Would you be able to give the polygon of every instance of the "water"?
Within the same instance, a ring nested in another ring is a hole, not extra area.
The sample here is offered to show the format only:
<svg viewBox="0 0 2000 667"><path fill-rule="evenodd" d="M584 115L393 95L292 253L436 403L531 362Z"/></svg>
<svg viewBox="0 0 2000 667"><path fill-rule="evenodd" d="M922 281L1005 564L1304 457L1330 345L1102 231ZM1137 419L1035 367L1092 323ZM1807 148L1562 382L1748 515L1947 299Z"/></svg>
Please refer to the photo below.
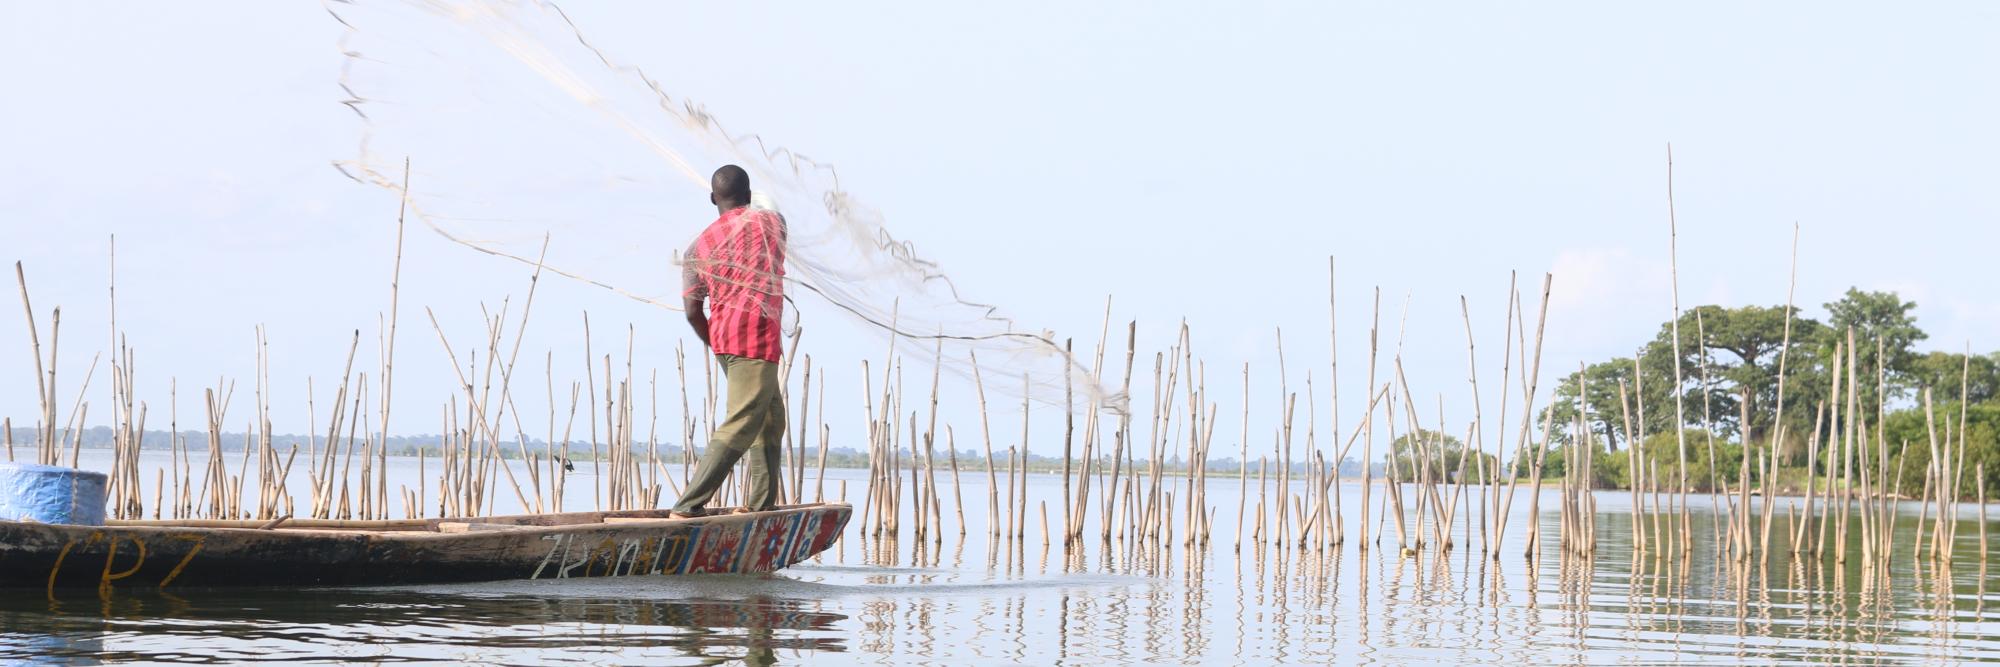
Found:
<svg viewBox="0 0 2000 667"><path fill-rule="evenodd" d="M1476 505L1469 549L1463 521L1453 528L1459 547L1441 559L1435 549L1407 558L1395 552L1393 520L1383 526L1383 548L1356 550L1360 485L1343 486L1349 545L1325 552L1236 545L1235 480L1210 479L1208 502L1217 507L1212 545L1190 557L1177 533L1168 549L1098 545L1095 509L1081 555L1042 543L1040 505L1047 500L1051 523L1062 521L1060 478L1031 476L1026 540L1009 544L987 538L988 496L984 472L962 476L968 536L949 528L940 542L911 540L908 515L899 542L865 538L859 517L839 546L819 559L770 576L699 576L517 582L398 588L187 591L100 599L86 590L51 601L30 593L0 595L0 662L29 661L54 664L279 662L283 663L712 664L1246 664L1947 663L2000 660L2000 624L1983 617L1993 579L1978 557L1979 532L1971 509L1961 516L1959 558L1950 568L1949 584L1911 557L1918 507L1903 508L1889 587L1867 585L1856 556L1842 567L1804 563L1778 553L1760 566L1733 568L1715 556L1710 498L1694 498L1693 557L1652 552L1633 558L1628 494L1600 493L1597 558L1564 562L1554 545L1556 495L1547 491L1539 518L1550 545L1533 568L1525 556L1527 491L1517 498L1500 560L1481 557ZM843 479L851 502L863 496L865 472L836 469L827 473L827 493L836 499ZM582 464L570 480L570 508L589 508L591 478ZM414 461L392 461L391 486L415 482ZM949 477L942 477L943 515L955 527L956 505ZM1781 498L1774 531L1790 529L1782 506L1799 500ZM496 510L516 510L508 489ZM809 470L805 494L815 495L817 476Z"/></svg>

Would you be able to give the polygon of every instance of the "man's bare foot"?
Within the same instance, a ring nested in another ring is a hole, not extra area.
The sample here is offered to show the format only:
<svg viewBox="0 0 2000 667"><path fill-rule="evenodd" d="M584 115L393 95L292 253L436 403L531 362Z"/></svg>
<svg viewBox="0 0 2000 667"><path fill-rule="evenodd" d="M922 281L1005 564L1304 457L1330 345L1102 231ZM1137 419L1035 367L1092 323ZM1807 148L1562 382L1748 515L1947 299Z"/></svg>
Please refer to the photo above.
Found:
<svg viewBox="0 0 2000 667"><path fill-rule="evenodd" d="M697 510L690 512L686 512L675 510L670 512L670 518L677 519L687 519L702 518L708 515L705 510Z"/></svg>

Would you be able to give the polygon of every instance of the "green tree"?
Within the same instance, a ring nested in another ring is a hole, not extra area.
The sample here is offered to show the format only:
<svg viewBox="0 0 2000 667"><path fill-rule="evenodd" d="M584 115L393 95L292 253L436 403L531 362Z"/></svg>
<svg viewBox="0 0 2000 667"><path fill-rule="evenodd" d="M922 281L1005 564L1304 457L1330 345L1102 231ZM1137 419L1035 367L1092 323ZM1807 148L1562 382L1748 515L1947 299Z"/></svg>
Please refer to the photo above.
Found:
<svg viewBox="0 0 2000 667"><path fill-rule="evenodd" d="M1767 440L1777 420L1780 366L1786 375L1784 402L1786 423L1795 435L1804 436L1810 429L1816 404L1824 398L1823 364L1814 341L1824 340L1824 324L1798 316L1798 308L1750 306L1731 308L1709 305L1685 312L1680 325L1685 424L1672 423L1673 327L1665 324L1642 356L1649 406L1648 433L1671 432L1674 428L1708 423L1722 434ZM1745 411L1739 402L1748 399L1749 424L1738 423ZM1666 419L1656 421L1650 418L1655 411L1664 412ZM1706 361L1707 383L1701 376ZM1790 326L1788 348L1786 326Z"/></svg>
<svg viewBox="0 0 2000 667"><path fill-rule="evenodd" d="M1713 491L1736 481L1742 457L1742 447L1738 443L1720 438L1711 433L1690 428L1682 434L1686 444L1688 483L1695 491ZM1679 448L1681 442L1671 431L1649 435L1638 448L1646 463L1646 477L1656 481L1662 491L1678 489L1680 453Z"/></svg>
<svg viewBox="0 0 2000 667"><path fill-rule="evenodd" d="M1557 424L1569 424L1577 418L1578 406L1585 406L1587 413L1586 426L1591 429L1593 436L1606 442L1611 451L1622 448L1628 426L1625 420L1630 411L1635 363L1631 357L1620 357L1607 362L1590 365L1579 371L1570 373L1559 380L1549 407ZM1553 435L1558 443L1567 443L1570 438L1567 429L1558 429ZM1621 403L1621 388L1626 398Z"/></svg>
<svg viewBox="0 0 2000 667"><path fill-rule="evenodd" d="M1989 402L2000 396L2000 362L1992 355L1968 355L1945 352L1931 352L1926 354L1913 356L1906 374L1915 387L1933 389L1933 402L1957 402L1967 400L1975 404ZM1912 397L1920 404L1922 395Z"/></svg>
<svg viewBox="0 0 2000 667"><path fill-rule="evenodd" d="M1572 445L1552 442L1546 450L1532 448L1514 461L1512 473L1517 479L1532 479L1534 475L1534 460L1540 455L1543 464L1542 478L1546 484L1555 484L1567 474L1569 456L1572 452ZM1625 489L1630 482L1628 461L1629 452L1606 452L1603 442L1594 438L1587 438L1593 450L1591 457L1593 484L1598 489Z"/></svg>
<svg viewBox="0 0 2000 667"><path fill-rule="evenodd" d="M1825 304L1830 316L1818 345L1824 354L1830 355L1836 343L1845 344L1852 329L1860 381L1857 387L1864 414L1873 419L1883 398L1877 395L1876 373L1883 373L1889 400L1915 399L1916 378L1912 376L1918 355L1912 347L1929 336L1916 325L1915 302L1904 301L1895 292L1868 292L1850 287L1840 300Z"/></svg>
<svg viewBox="0 0 2000 667"><path fill-rule="evenodd" d="M2000 498L2000 435L2000 403L1973 404L1963 416L1965 425L1960 433L1960 403L1938 404L1934 399L1930 415L1921 406L1892 412L1881 430L1882 440L1887 443L1887 468L1880 470L1873 460L1880 453L1872 442L1867 448L1868 457L1857 457L1857 464L1868 466L1874 479L1884 480L1884 491L1900 493L1904 497L1921 497L1925 490L1930 463L1933 427L1941 450L1948 444L1956 448L1962 435L1965 454L1962 472L1954 469L1962 501L1975 502L1977 473L1981 466L1986 467L1988 499Z"/></svg>
<svg viewBox="0 0 2000 667"><path fill-rule="evenodd" d="M1492 455L1475 450L1469 452L1459 438L1422 428L1416 434L1403 434L1392 442L1391 451L1384 455L1385 465L1393 465L1398 479L1409 480L1416 478L1419 463L1429 460L1432 473L1440 481L1457 480L1462 471L1468 481L1476 479L1483 463L1485 470L1495 470L1498 462Z"/></svg>

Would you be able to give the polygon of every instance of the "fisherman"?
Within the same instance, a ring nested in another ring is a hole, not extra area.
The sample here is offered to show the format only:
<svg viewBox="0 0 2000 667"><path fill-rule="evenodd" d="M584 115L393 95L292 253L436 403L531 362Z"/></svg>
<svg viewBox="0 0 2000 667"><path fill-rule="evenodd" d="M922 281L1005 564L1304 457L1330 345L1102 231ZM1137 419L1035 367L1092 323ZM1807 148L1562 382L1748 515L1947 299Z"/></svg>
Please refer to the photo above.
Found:
<svg viewBox="0 0 2000 667"><path fill-rule="evenodd" d="M715 428L692 481L672 511L673 518L701 517L739 459L748 454L749 493L740 512L774 509L779 500L781 444L786 422L778 369L781 352L782 283L787 229L781 215L767 207L753 206L748 174L738 165L726 165L713 172L710 198L720 214L688 249L683 264L683 291L686 316L697 337L712 351L726 375L726 416Z"/></svg>

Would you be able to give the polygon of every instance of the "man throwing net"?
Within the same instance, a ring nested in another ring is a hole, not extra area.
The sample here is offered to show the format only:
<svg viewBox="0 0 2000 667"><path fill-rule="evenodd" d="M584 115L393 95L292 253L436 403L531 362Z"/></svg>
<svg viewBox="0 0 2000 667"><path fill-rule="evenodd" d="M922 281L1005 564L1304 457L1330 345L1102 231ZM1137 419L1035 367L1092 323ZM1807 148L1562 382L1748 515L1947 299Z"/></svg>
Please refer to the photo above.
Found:
<svg viewBox="0 0 2000 667"><path fill-rule="evenodd" d="M752 207L748 173L737 165L725 165L711 176L711 198L720 216L699 235L685 255L683 296L688 322L702 342L713 351L726 376L726 415L714 430L692 481L672 510L675 518L704 517L707 505L727 479L736 462L748 453L749 491L743 506L746 511L770 510L777 505L786 418L779 377L786 226L778 212Z"/></svg>

